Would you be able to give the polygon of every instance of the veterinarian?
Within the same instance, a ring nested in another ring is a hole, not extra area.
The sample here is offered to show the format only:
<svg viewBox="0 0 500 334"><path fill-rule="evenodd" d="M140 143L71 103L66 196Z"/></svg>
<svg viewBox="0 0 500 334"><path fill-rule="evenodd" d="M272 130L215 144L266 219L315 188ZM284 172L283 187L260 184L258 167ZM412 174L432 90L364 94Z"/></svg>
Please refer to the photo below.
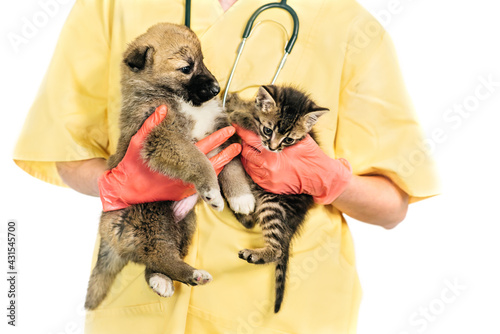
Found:
<svg viewBox="0 0 500 334"><path fill-rule="evenodd" d="M331 109L315 126L320 145L296 145L297 149L284 156L290 166L283 171L270 152L254 150L251 137L244 134L243 158L247 171L258 184L275 192L308 191L317 198L317 204L311 211L300 236L294 240L287 291L281 311L276 316L272 311L274 296L274 265L250 265L237 257L239 249L259 247L264 242L258 228L249 231L239 224L227 207L219 214L201 202L197 207L198 228L186 261L213 274L214 282L202 287L189 287L176 282L174 296L168 299L157 296L147 285L143 277L144 266L129 263L119 274L108 296L97 310L87 313L85 333L355 333L361 290L355 265L353 242L342 212L361 221L393 229L405 216L409 204L437 194L433 163L420 149L423 138L404 85L391 40L379 23L353 0L327 1L289 0L300 19L300 31L296 45L277 81L297 85L307 90L318 104ZM184 23L184 0L107 1L77 0L63 29L50 66L24 126L14 156L16 163L33 176L57 185L67 185L85 194L99 196L99 185L129 204L153 198L159 200L176 199L176 192L163 191L174 181L167 179L149 184L151 191L144 195L133 192L135 175L103 187L106 159L114 152L118 137L118 116L120 109L120 64L126 44L158 22ZM224 87L237 50L245 23L253 12L268 0L193 1L191 27L200 37L207 66ZM283 10L271 10L262 14L263 23L256 28L248 42L230 89L250 99L259 85L270 83L287 39L278 22L291 32L292 20ZM159 122L164 115L157 111L144 125L141 136ZM352 175L339 192L335 178L347 172ZM227 151L216 164L223 165L236 153ZM133 159L123 170L144 170ZM296 163L292 159L308 153L310 159ZM209 142L215 146L218 138L210 138ZM147 172L140 179L148 180ZM86 287L81 286L82 298Z"/></svg>

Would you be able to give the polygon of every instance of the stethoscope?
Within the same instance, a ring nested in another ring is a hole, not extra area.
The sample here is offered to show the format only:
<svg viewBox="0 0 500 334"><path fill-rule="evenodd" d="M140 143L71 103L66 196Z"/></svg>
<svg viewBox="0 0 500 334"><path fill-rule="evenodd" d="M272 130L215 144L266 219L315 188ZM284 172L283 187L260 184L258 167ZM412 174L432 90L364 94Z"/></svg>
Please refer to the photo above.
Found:
<svg viewBox="0 0 500 334"><path fill-rule="evenodd" d="M294 25L292 34L287 43L284 50L284 54L281 60L277 70L271 83L274 84L286 61L294 46L298 36L299 28L299 20L297 14L290 6L286 4L286 0L281 0L281 2L271 3L259 7L252 15L248 21L242 37L242 40L238 48L236 57L229 77L225 89L223 100L223 107L224 107L229 90L237 65L242 53L247 40L251 34L254 22L259 15L266 10L274 8L280 8L288 12L292 17ZM186 0L185 5L185 25L190 28L191 4L191 0Z"/></svg>

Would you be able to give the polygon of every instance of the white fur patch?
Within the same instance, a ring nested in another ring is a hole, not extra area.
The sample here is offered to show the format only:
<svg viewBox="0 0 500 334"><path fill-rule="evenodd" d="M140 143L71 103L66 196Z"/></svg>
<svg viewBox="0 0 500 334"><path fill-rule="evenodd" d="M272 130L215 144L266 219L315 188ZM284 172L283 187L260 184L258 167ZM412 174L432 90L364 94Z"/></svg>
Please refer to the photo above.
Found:
<svg viewBox="0 0 500 334"><path fill-rule="evenodd" d="M170 297L173 295L174 291L173 281L169 278L163 275L155 274L149 279L149 284L152 289L159 295L163 297Z"/></svg>
<svg viewBox="0 0 500 334"><path fill-rule="evenodd" d="M193 280L196 284L200 285L204 285L211 282L212 280L212 276L207 272L203 270L194 270L193 275Z"/></svg>
<svg viewBox="0 0 500 334"><path fill-rule="evenodd" d="M254 211L255 207L255 203L256 201L254 196L250 193L251 194L246 194L235 197L228 198L227 200L231 208L234 212L244 214L248 214Z"/></svg>
<svg viewBox="0 0 500 334"><path fill-rule="evenodd" d="M195 122L195 125L192 134L196 141L204 138L215 130L215 120L220 116L224 114L221 104L219 100L215 98L208 101L198 107L196 107L184 101L180 100L181 112L182 112L192 117Z"/></svg>
<svg viewBox="0 0 500 334"><path fill-rule="evenodd" d="M210 189L210 190L202 192L199 193L203 200L208 204L214 209L219 212L223 210L224 206L224 201L220 193L220 189Z"/></svg>

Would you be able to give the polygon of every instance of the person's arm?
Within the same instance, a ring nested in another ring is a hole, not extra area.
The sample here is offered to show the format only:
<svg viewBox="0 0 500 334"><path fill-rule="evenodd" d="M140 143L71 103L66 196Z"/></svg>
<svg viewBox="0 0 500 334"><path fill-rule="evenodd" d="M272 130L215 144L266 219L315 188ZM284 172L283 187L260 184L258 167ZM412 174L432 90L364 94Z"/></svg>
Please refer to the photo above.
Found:
<svg viewBox="0 0 500 334"><path fill-rule="evenodd" d="M94 158L86 160L63 162L56 162L57 171L64 183L73 189L83 194L92 196L99 197L98 179L106 170L106 160L102 158Z"/></svg>
<svg viewBox="0 0 500 334"><path fill-rule="evenodd" d="M154 113L150 115L138 131L131 139L126 153L122 160L112 170L107 170L106 160L101 158L78 161L62 162L57 162L56 166L62 181L72 188L84 194L101 197L104 211L109 211L122 209L132 204L169 200L178 201L195 193L194 187L180 180L170 178L163 174L152 171L141 158L141 151L144 141L151 130L160 123L167 116L167 107L163 105L158 107ZM205 155L223 143L234 134L235 129L231 127L226 127L215 132L195 144ZM213 157L209 159L217 175L227 163L240 153L242 147L238 144L232 144Z"/></svg>
<svg viewBox="0 0 500 334"><path fill-rule="evenodd" d="M358 220L368 223L381 226L388 229L394 227L405 218L408 205L408 195L388 179L382 176L359 176L353 175L349 163L343 159L333 159L327 156L309 136L300 142L290 147L286 148L278 154L263 148L259 137L248 130L235 126L239 136L243 139L242 162L247 172L256 183L266 190L274 193L291 194L307 193L313 196L316 203L321 204L331 204L344 213Z"/></svg>
<svg viewBox="0 0 500 334"><path fill-rule="evenodd" d="M375 175L371 176L361 176L353 175L345 190L341 193L333 203L336 208L351 217L360 221L380 226L389 229L396 227L405 217L407 212L409 201L409 196L390 180L382 176Z"/></svg>

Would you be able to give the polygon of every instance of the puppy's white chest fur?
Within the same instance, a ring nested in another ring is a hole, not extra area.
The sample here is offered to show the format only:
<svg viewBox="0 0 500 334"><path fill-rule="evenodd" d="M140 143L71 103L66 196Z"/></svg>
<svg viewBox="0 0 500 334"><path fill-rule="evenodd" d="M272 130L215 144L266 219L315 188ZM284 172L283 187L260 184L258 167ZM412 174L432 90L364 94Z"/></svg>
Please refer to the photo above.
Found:
<svg viewBox="0 0 500 334"><path fill-rule="evenodd" d="M183 101L180 102L181 112L190 117L194 122L194 126L191 134L195 141L199 141L199 140L204 138L208 135L214 132L216 125L216 119L224 114L220 101L217 99L213 99L197 107L189 104Z"/></svg>

